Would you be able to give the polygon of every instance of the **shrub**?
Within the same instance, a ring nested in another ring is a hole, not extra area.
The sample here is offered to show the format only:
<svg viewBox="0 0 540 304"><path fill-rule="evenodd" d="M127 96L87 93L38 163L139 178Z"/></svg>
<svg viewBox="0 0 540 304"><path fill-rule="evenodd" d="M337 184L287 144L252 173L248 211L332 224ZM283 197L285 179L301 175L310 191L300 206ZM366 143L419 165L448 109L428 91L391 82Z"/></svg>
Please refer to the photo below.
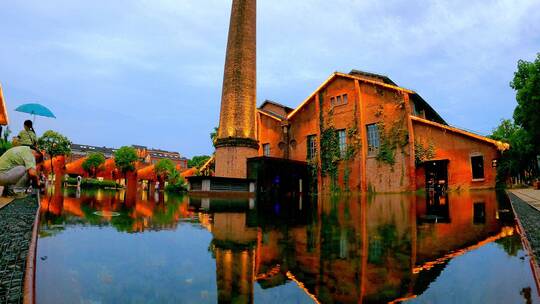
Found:
<svg viewBox="0 0 540 304"><path fill-rule="evenodd" d="M114 181L106 180L101 181L97 179L89 178L83 178L81 182L81 187L84 188L122 188L122 186ZM72 177L69 177L63 180L69 185L77 185L77 179Z"/></svg>

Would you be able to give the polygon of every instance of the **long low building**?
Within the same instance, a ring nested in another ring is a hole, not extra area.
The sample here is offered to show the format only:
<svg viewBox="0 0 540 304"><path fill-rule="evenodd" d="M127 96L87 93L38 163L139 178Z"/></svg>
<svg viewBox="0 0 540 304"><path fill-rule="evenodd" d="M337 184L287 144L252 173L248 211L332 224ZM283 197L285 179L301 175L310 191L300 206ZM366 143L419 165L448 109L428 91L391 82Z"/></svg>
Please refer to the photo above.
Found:
<svg viewBox="0 0 540 304"><path fill-rule="evenodd" d="M149 165L153 165L162 159L169 159L182 170L188 169L188 159L184 157L183 158L179 152L174 152L158 149L149 148L145 146L135 145L131 146L136 149L141 158L141 163ZM85 157L90 153L102 153L107 159L113 157L116 150L116 148L103 147L80 144L71 144L71 155L67 162L72 162Z"/></svg>
<svg viewBox="0 0 540 304"><path fill-rule="evenodd" d="M354 70L349 73L334 73L295 109L270 101L265 102L258 108L258 125L259 155L307 162L313 168L311 180L317 180L318 190L328 190L332 188L349 189L355 191L390 192L412 191L427 187L445 189L469 189L494 188L496 180L496 164L501 152L508 149L508 145L474 133L450 126L420 95L413 91L399 86L386 76Z"/></svg>

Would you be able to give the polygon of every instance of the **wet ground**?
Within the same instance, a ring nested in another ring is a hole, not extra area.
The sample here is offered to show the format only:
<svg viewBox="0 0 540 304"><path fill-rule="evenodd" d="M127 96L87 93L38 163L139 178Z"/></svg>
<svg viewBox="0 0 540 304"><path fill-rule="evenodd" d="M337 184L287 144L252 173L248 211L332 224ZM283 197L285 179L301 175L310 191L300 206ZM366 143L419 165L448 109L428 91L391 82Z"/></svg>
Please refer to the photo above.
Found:
<svg viewBox="0 0 540 304"><path fill-rule="evenodd" d="M455 193L441 197L418 195L360 195L307 197L235 199L140 194L136 197L119 192L72 192L59 190L42 199L36 287L38 303L207 303L224 302L247 303L375 303L386 302L441 303L540 303L538 290L532 275L529 258L523 248L513 221L512 209L506 196L490 191Z"/></svg>
<svg viewBox="0 0 540 304"><path fill-rule="evenodd" d="M509 197L511 200L515 210L524 229L530 244L535 254L537 261L540 261L540 211L536 209L531 205L527 203L512 193L508 193Z"/></svg>
<svg viewBox="0 0 540 304"><path fill-rule="evenodd" d="M35 218L38 205L35 197L30 196L22 199L17 199L0 209L0 303L22 303L23 297L24 274L27 255L32 234L32 229Z"/></svg>

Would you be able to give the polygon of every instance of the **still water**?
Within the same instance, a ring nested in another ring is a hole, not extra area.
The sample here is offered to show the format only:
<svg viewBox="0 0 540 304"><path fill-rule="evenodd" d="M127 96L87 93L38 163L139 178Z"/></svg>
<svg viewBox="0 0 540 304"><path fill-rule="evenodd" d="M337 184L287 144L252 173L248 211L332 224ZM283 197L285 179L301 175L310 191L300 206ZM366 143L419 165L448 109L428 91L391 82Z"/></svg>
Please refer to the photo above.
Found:
<svg viewBox="0 0 540 304"><path fill-rule="evenodd" d="M523 249L514 224L510 204L492 191L454 193L440 199L429 198L421 195L327 196L281 200L247 199L212 199L199 197L138 194L130 195L120 192L52 190L41 200L41 218L37 258L37 303L314 303L384 303L388 302L427 303L540 303L539 294L532 275L529 258Z"/></svg>

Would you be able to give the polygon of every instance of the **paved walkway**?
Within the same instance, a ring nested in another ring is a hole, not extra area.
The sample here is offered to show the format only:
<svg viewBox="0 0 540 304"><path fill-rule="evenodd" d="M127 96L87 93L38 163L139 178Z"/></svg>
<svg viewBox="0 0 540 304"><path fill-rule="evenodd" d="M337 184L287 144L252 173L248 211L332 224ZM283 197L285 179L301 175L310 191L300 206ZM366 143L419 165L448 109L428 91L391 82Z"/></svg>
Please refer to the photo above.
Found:
<svg viewBox="0 0 540 304"><path fill-rule="evenodd" d="M539 211L540 211L540 190L528 189L517 189L515 190L510 190L510 192L514 194L520 198L523 201L527 203Z"/></svg>
<svg viewBox="0 0 540 304"><path fill-rule="evenodd" d="M32 235L32 230L38 205L36 197L29 196L29 197L14 200L0 209L0 303L22 303L23 295L24 275L29 246Z"/></svg>
<svg viewBox="0 0 540 304"><path fill-rule="evenodd" d="M512 204L516 217L521 225L520 224L520 229L522 229L527 239L524 244L527 250L531 251L534 256L531 260L531 264L534 275L537 282L537 286L540 294L540 214L540 210L538 210L538 204L540 196L540 190L524 189L520 189L518 190L508 190L508 196Z"/></svg>

